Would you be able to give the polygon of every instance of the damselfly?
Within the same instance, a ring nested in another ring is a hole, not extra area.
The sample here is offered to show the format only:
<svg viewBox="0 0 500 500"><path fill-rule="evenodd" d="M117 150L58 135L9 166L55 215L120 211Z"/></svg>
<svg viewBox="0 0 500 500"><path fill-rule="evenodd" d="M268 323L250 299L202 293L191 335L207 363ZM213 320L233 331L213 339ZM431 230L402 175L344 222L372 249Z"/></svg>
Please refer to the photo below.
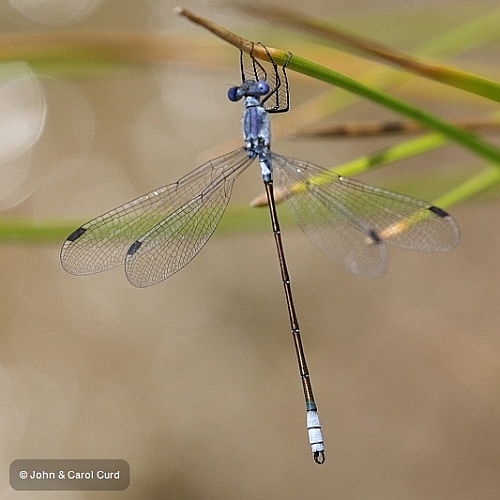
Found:
<svg viewBox="0 0 500 500"><path fill-rule="evenodd" d="M88 222L69 235L61 250L61 261L65 270L76 275L91 274L124 264L127 278L133 286L144 287L155 284L171 276L190 262L206 243L215 230L229 201L235 179L257 158L259 162L267 198L306 405L307 425L314 460L321 465L325 459L323 437L304 352L287 269L274 197L274 183L279 187L296 222L312 242L330 258L348 270L364 276L379 276L385 271L387 259L386 243L404 248L423 251L447 251L459 242L459 229L453 218L445 211L420 200L343 177L307 162L282 156L270 150L270 123L268 113L287 112L289 104L288 84L285 67L279 68L268 54L273 69L269 72L252 56L241 53L242 84L229 89L228 98L232 101L244 100L243 125L244 146L204 164L175 183L162 187L112 210Z"/></svg>

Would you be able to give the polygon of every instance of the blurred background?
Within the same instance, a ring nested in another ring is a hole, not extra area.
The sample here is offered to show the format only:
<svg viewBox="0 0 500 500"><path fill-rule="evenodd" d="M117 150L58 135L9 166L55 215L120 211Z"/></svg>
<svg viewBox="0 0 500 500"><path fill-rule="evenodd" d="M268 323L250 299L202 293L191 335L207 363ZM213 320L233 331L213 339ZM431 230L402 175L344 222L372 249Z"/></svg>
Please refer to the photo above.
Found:
<svg viewBox="0 0 500 500"><path fill-rule="evenodd" d="M0 246L0 374L1 498L55 498L52 492L14 492L7 483L9 463L18 458L118 458L130 463L131 485L123 492L64 492L59 498L187 499L322 498L355 499L494 499L500 497L500 311L500 204L495 194L450 209L461 227L461 245L448 254L424 254L390 250L390 265L386 276L373 280L351 275L322 256L293 224L284 224L284 241L304 343L325 437L326 463L320 467L313 463L306 435L303 400L271 230L267 223L255 230L222 229L190 265L164 283L144 290L130 287L121 268L90 277L72 277L61 268L58 254L65 237L40 244L3 242ZM174 181L209 158L239 145L242 107L226 100L227 87L239 83L238 51L170 12L178 0L0 1L0 24L3 35L12 35L14 51L16 35L65 31L160 30L177 42L170 61L91 69L42 66L38 74L25 62L2 63L0 71L0 217L4 224L13 221L56 222L73 227L152 189ZM271 4L294 7L405 51L499 6L497 0L376 2L315 0L308 3L276 0ZM439 168L445 177L459 170L470 176L481 167L479 160L452 145L361 178L388 188L394 175L408 180L399 189L432 200L452 185L433 186ZM330 140L275 138L274 150L328 167L397 143L398 137ZM271 25L206 3L191 1L184 5L243 35L315 60L315 48L302 36L286 35ZM446 118L478 116L492 105L462 92L456 101L441 100L439 85L419 79L394 93ZM498 45L489 44L448 62L498 81ZM257 166L239 178L230 207L246 209L250 200L263 191ZM290 72L292 109L327 90L327 86ZM370 103L361 101L337 115L338 122L395 117ZM298 113L272 117L275 128L301 124ZM326 60L331 67L349 74L351 68Z"/></svg>

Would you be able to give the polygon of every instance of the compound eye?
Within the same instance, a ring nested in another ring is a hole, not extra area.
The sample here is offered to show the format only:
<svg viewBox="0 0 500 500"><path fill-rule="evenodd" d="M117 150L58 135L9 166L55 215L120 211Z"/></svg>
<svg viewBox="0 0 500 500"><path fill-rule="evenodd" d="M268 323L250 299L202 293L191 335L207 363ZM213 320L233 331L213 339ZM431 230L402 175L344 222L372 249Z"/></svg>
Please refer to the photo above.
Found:
<svg viewBox="0 0 500 500"><path fill-rule="evenodd" d="M242 95L239 87L230 87L228 90L227 95L229 100L234 102L240 100L242 97Z"/></svg>
<svg viewBox="0 0 500 500"><path fill-rule="evenodd" d="M261 80L257 82L257 88L260 95L266 95L270 90L269 84L265 81L263 80Z"/></svg>

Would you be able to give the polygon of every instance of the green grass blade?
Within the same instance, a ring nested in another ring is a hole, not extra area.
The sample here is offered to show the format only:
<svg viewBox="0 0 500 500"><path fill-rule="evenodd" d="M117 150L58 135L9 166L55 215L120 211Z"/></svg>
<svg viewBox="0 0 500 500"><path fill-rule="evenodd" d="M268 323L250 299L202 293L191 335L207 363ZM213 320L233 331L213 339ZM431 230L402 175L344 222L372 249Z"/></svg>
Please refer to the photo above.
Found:
<svg viewBox="0 0 500 500"><path fill-rule="evenodd" d="M353 79L333 70L312 62L294 54L287 67L295 71L326 82L368 99L401 115L418 122L425 126L443 134L453 141L483 158L500 166L500 150L486 141L478 137L452 125L412 105L381 91L365 85ZM281 51L281 61L288 55Z"/></svg>
<svg viewBox="0 0 500 500"><path fill-rule="evenodd" d="M241 9L252 14L288 27L292 27L318 36L324 39L344 45L354 49L360 53L383 62L392 64L426 78L470 92L500 103L500 85L492 80L449 66L438 63L397 51L378 42L348 32L339 28L328 21L315 19L294 11L273 6L242 2ZM497 26L500 21L500 11L497 10L490 14L493 18L497 17ZM489 20L488 27L494 25ZM483 20L483 29L485 24Z"/></svg>

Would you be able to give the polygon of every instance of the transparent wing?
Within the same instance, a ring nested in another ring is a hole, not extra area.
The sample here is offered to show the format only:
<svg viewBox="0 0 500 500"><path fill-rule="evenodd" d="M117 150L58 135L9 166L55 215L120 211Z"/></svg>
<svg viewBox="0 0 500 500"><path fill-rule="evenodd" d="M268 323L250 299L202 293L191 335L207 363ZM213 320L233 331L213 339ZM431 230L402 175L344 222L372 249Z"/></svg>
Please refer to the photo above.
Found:
<svg viewBox="0 0 500 500"><path fill-rule="evenodd" d="M177 221L180 210L184 209L186 213L195 201L203 206L206 199L206 207L211 216L219 220L227 204L227 200L219 201L218 205L212 201L210 194L221 189L231 183L251 162L245 149L241 148L210 161L183 177L178 182L162 187L114 209L88 222L76 230L67 238L61 250L61 262L66 271L78 275L97 273L125 263L125 259L130 248L142 236L158 227L158 231L164 230L166 237L173 232L168 226L168 220Z"/></svg>
<svg viewBox="0 0 500 500"><path fill-rule="evenodd" d="M220 177L209 189L189 201L157 224L150 230L142 236L129 248L125 262L126 275L131 284L138 287L146 287L157 283L171 276L191 261L206 243L217 227L229 201L234 183L234 177ZM251 161L247 156L247 164Z"/></svg>
<svg viewBox="0 0 500 500"><path fill-rule="evenodd" d="M459 241L458 225L448 213L421 200L343 177L307 162L291 159L273 153L274 176L278 187L283 190L287 205L297 223L306 235L323 253L349 271L365 276L378 276L383 274L386 268L387 257L384 243L412 250L435 252L446 251L454 247Z"/></svg>

